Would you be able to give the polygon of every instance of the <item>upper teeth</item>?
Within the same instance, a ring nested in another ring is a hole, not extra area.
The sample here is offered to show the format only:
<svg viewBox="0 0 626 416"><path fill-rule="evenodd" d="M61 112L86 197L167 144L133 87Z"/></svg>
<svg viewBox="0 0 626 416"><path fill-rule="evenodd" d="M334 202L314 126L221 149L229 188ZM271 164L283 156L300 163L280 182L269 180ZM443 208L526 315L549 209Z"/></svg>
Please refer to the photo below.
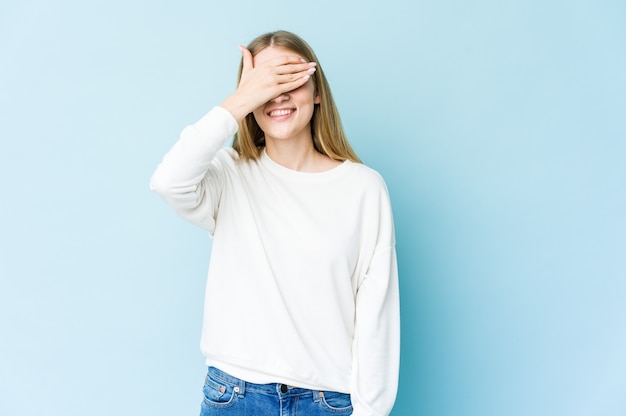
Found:
<svg viewBox="0 0 626 416"><path fill-rule="evenodd" d="M279 116L286 115L290 114L293 110L289 109L285 109L283 110L274 110L270 112L270 116Z"/></svg>

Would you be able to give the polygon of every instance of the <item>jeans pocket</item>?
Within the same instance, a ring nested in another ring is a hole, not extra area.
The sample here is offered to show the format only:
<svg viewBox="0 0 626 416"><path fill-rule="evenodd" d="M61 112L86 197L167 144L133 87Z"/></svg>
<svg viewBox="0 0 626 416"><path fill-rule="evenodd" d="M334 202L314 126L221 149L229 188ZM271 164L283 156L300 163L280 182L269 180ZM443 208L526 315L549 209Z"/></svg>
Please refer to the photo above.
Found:
<svg viewBox="0 0 626 416"><path fill-rule="evenodd" d="M231 406L235 403L237 396L234 391L234 387L225 383L215 380L208 376L207 375L203 388L204 400L204 404L208 406L222 408Z"/></svg>
<svg viewBox="0 0 626 416"><path fill-rule="evenodd" d="M350 414L352 411L352 405L350 395L348 394L336 392L330 392L326 391L328 392L324 392L320 402L321 407L328 411L332 413L341 414Z"/></svg>

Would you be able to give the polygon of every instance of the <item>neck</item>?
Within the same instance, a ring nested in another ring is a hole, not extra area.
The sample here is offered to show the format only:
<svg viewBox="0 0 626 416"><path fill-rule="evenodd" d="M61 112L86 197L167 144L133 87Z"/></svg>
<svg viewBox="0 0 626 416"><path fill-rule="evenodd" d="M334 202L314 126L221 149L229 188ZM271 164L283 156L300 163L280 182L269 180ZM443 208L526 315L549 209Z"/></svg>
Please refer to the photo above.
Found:
<svg viewBox="0 0 626 416"><path fill-rule="evenodd" d="M311 140L308 146L297 146L294 142L266 140L266 152L272 161L289 169L302 172L324 172L340 165L342 162L335 160L316 151Z"/></svg>
<svg viewBox="0 0 626 416"><path fill-rule="evenodd" d="M283 166L292 170L307 172L312 172L317 170L317 166L319 162L319 158L324 156L316 151L310 139L306 141L286 140L273 140L266 137L266 151L269 157L275 162Z"/></svg>

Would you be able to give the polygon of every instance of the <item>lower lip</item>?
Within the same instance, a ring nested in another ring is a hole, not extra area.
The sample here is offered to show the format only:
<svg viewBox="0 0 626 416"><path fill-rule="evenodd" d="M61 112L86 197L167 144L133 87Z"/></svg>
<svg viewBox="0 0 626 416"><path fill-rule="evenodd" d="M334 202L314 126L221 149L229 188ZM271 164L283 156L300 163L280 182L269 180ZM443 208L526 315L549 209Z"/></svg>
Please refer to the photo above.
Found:
<svg viewBox="0 0 626 416"><path fill-rule="evenodd" d="M292 117L296 112L296 110L295 110L290 113L285 115L269 116L270 119L274 121L283 121L288 119Z"/></svg>

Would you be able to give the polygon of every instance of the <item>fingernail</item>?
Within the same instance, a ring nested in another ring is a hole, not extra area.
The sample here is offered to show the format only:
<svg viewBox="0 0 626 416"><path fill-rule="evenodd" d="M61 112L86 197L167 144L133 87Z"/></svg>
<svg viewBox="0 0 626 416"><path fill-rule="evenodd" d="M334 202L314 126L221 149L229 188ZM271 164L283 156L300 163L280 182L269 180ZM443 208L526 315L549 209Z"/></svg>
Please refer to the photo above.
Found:
<svg viewBox="0 0 626 416"><path fill-rule="evenodd" d="M302 78L306 81L311 77L308 75L306 75Z"/></svg>
<svg viewBox="0 0 626 416"><path fill-rule="evenodd" d="M311 75L312 74L316 71L316 68L314 67L310 68L309 67L308 71Z"/></svg>
<svg viewBox="0 0 626 416"><path fill-rule="evenodd" d="M302 58L299 60L303 63L304 63L308 62L303 58Z"/></svg>
<svg viewBox="0 0 626 416"><path fill-rule="evenodd" d="M308 65L311 67L315 67L317 65L316 62L310 62Z"/></svg>

